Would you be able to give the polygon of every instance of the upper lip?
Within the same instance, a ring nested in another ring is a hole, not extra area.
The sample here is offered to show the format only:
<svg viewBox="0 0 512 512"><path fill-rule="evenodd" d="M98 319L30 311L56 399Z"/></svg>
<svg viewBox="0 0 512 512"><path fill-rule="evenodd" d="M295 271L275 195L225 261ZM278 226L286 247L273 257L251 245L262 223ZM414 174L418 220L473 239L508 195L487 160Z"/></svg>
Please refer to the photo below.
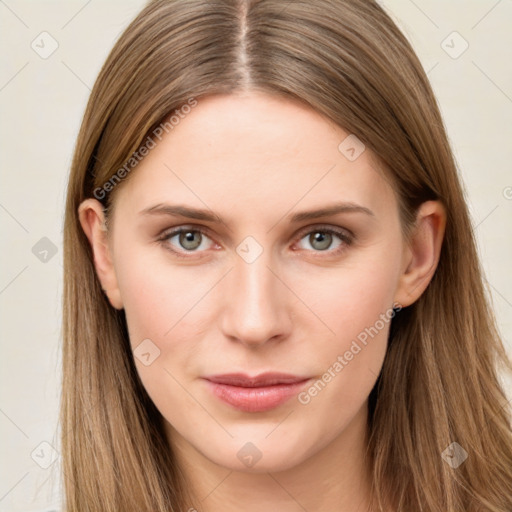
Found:
<svg viewBox="0 0 512 512"><path fill-rule="evenodd" d="M291 384L305 381L310 378L298 376L283 373L267 372L251 377L242 373L238 373L215 375L204 377L208 381L215 383L241 387L263 387L282 384Z"/></svg>

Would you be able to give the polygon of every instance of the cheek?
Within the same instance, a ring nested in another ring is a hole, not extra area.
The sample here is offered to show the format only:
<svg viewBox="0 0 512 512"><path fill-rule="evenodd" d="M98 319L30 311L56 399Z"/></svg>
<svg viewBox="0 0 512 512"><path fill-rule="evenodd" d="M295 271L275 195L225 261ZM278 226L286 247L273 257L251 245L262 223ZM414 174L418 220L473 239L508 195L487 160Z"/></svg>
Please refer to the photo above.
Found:
<svg viewBox="0 0 512 512"><path fill-rule="evenodd" d="M394 314L392 309L399 272L399 257L395 247L381 245L379 250L369 252L355 264L342 267L335 272L321 274L317 272L315 278L304 277L298 290L299 295L309 297L308 305L323 323L316 322L317 330L323 335L316 335L308 328L315 340L315 351L310 353L310 359L319 370L318 380L298 398L301 404L307 406L320 423L327 420L324 414L338 414L338 420L341 425L363 405L373 387L382 367L386 352L389 330ZM309 325L305 322L300 328L307 330ZM327 411L332 405L335 409Z"/></svg>
<svg viewBox="0 0 512 512"><path fill-rule="evenodd" d="M355 339L361 332L378 322L377 327L381 330L381 315L392 308L399 275L400 254L394 245L378 244L364 254L358 254L337 268L317 269L313 272L297 272L294 280L296 293L301 297L307 298L307 305L323 323L325 327L322 331L331 346L341 348L350 340ZM321 322L316 325L321 327Z"/></svg>
<svg viewBox="0 0 512 512"><path fill-rule="evenodd" d="M165 261L165 257L155 258L155 251L141 250L131 250L125 259L120 259L116 264L118 282L123 301L130 343L137 371L145 389L157 407L171 423L179 420L180 411L193 408L197 405L183 389L180 383L186 381L181 373L195 369L199 340L199 321L204 319L200 316L206 313L207 300L203 303L201 299L208 291L208 276L200 276L197 269L190 267L174 267Z"/></svg>
<svg viewBox="0 0 512 512"><path fill-rule="evenodd" d="M121 246L118 253L126 255L116 260L116 273L126 315L131 344L133 348L146 338L154 340L161 349L181 330L193 316L187 314L200 300L207 276L202 276L197 268L172 266L165 257L164 249L153 247L139 247L134 243L130 244L133 250L123 252Z"/></svg>

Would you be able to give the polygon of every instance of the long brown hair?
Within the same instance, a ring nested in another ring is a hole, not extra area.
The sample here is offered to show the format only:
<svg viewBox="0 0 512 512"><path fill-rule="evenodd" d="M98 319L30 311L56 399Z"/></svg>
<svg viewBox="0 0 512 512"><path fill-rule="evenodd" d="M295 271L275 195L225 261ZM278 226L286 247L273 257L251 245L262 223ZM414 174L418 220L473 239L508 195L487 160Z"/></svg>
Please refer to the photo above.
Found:
<svg viewBox="0 0 512 512"><path fill-rule="evenodd" d="M120 37L106 61L93 88L78 137L68 186L64 238L63 385L61 411L63 474L67 512L173 511L186 510L191 506L182 474L166 441L161 416L143 388L134 365L123 312L113 308L104 295L96 275L89 243L81 228L76 210L85 198L100 197L107 209L123 183L101 188L129 161L151 133L174 112L206 95L253 89L302 101L357 137L378 156L398 197L403 233L410 233L419 204L432 198L442 202L447 212L446 232L437 270L421 298L393 318L385 362L369 401L369 447L373 470L374 510L447 512L512 511L512 438L509 407L497 372L511 369L488 300L465 198L436 101L423 68L407 40L382 8L373 0L324 0L283 2L278 0L157 0L149 3ZM454 441L468 453L467 459L455 469L441 456Z"/></svg>

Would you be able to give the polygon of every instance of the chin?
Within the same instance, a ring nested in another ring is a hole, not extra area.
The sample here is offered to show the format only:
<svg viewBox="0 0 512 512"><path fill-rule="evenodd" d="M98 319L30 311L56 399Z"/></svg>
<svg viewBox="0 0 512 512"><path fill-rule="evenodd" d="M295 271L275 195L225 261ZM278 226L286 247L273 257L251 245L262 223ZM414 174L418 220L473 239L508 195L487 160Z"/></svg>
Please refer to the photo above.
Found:
<svg viewBox="0 0 512 512"><path fill-rule="evenodd" d="M206 457L216 464L234 471L248 473L261 473L285 471L300 464L311 455L305 443L306 433L301 436L297 434L296 439L290 439L288 432L283 430L279 436L277 432L272 433L273 439L265 439L270 430L266 429L264 433L254 431L238 435L228 442L214 446L210 445L206 450L202 450L200 445L196 447Z"/></svg>

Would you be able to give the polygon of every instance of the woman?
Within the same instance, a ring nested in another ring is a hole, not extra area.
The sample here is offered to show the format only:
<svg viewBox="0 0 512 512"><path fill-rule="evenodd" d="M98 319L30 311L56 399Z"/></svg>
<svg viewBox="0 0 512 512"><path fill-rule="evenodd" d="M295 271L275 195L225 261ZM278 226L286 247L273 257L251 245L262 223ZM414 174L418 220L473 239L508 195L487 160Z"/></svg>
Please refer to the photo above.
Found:
<svg viewBox="0 0 512 512"><path fill-rule="evenodd" d="M65 264L62 429L63 468L67 511L141 511L296 510L325 511L512 511L512 441L509 406L497 372L511 369L486 298L469 215L438 107L423 69L406 39L376 2L340 0L293 1L159 0L150 2L117 41L94 86L79 135L69 182L65 224Z"/></svg>

